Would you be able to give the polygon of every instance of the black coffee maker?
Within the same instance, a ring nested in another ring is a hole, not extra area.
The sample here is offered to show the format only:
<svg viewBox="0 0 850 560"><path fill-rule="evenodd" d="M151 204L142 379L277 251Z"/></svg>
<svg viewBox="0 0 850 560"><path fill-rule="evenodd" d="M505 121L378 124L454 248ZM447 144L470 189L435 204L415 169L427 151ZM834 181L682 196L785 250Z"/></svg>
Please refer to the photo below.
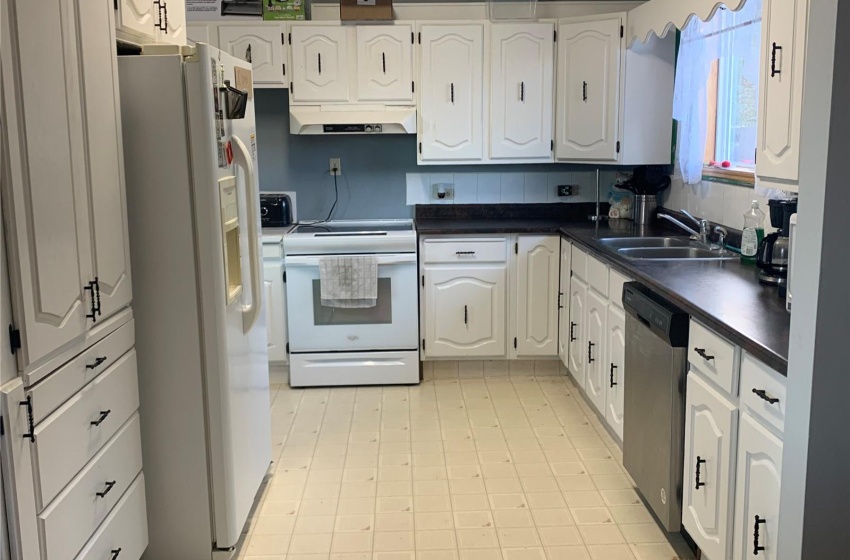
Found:
<svg viewBox="0 0 850 560"><path fill-rule="evenodd" d="M771 225L780 229L764 237L758 249L756 266L760 269L759 276L759 281L766 284L784 286L787 282L790 244L789 240L790 230L790 217L797 212L797 199L777 200L768 201Z"/></svg>

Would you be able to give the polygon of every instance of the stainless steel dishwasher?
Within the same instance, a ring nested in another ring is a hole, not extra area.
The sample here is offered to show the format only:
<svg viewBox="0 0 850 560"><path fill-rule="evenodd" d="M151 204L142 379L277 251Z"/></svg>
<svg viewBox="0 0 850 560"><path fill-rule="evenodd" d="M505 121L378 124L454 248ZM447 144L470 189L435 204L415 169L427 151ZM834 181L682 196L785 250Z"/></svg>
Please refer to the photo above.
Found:
<svg viewBox="0 0 850 560"><path fill-rule="evenodd" d="M643 497L664 527L671 532L680 531L683 475L685 382L687 370L687 349L689 318L687 314L639 283L631 282L623 286L623 302L626 313L623 464Z"/></svg>

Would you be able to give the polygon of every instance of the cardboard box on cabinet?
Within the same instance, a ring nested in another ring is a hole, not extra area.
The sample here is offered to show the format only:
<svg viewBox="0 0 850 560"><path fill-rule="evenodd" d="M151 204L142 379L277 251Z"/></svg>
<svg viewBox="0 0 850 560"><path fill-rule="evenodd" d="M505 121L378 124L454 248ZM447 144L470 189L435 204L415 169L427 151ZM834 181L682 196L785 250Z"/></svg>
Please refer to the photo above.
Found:
<svg viewBox="0 0 850 560"><path fill-rule="evenodd" d="M268 0L263 2L263 20L291 20L302 21L306 19L306 8L305 4L306 0Z"/></svg>
<svg viewBox="0 0 850 560"><path fill-rule="evenodd" d="M392 0L340 0L340 19L343 21L376 21L393 20L393 11Z"/></svg>

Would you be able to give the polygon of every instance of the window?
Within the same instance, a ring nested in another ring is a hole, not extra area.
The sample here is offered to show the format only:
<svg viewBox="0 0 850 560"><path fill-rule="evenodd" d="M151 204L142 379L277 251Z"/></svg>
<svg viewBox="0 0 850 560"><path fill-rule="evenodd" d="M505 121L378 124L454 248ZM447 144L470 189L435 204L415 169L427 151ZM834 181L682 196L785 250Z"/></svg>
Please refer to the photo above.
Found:
<svg viewBox="0 0 850 560"><path fill-rule="evenodd" d="M674 116L679 122L679 137L678 164L687 183L698 183L704 175L724 175L738 179L747 178L751 181L755 163L757 131L761 40L761 0L748 0L739 12L720 8L707 23L695 17L682 31L677 68Z"/></svg>

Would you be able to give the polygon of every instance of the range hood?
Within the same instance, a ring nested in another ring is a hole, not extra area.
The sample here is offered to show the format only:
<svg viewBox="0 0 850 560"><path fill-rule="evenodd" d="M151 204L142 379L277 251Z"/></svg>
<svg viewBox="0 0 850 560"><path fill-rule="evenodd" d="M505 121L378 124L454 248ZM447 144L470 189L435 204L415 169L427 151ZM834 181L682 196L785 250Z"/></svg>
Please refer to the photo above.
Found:
<svg viewBox="0 0 850 560"><path fill-rule="evenodd" d="M358 105L290 105L290 133L301 135L332 134L416 134L416 108L412 106Z"/></svg>

